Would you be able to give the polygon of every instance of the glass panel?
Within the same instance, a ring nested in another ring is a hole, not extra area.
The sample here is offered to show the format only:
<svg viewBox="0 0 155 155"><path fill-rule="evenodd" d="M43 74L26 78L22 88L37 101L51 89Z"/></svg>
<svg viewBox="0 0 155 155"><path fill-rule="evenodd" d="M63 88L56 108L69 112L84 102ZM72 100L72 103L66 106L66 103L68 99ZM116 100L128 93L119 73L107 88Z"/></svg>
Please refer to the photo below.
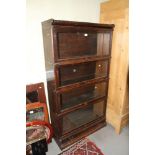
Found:
<svg viewBox="0 0 155 155"><path fill-rule="evenodd" d="M73 112L66 115L62 118L63 124L62 122L63 128L63 133L64 133L70 130L80 127L80 126L90 122L104 115L105 111L105 105L104 101L91 105L90 105L85 109L81 109Z"/></svg>
<svg viewBox="0 0 155 155"><path fill-rule="evenodd" d="M28 122L36 120L44 120L45 116L44 115L44 111L43 107L39 107L41 108L38 108L26 111L26 121Z"/></svg>
<svg viewBox="0 0 155 155"><path fill-rule="evenodd" d="M88 86L80 88L76 88L76 89L69 92L64 93L60 95L61 103L61 109L64 110L64 109L72 107L84 102L87 102L93 99L105 96L106 94L107 83L106 82L102 82L102 83L95 84Z"/></svg>
<svg viewBox="0 0 155 155"><path fill-rule="evenodd" d="M60 32L62 33L57 33L58 35L58 57L61 59L78 57L87 56L92 56L96 55L97 56L101 56L108 55L109 53L108 48L109 50L110 32L89 33L85 32L76 32L68 33Z"/></svg>
<svg viewBox="0 0 155 155"><path fill-rule="evenodd" d="M38 102L39 101L38 92L39 91L31 91L33 92L28 92L26 95L26 105L27 103L31 103Z"/></svg>
<svg viewBox="0 0 155 155"><path fill-rule="evenodd" d="M103 56L109 55L110 51L109 52L110 48L110 34L111 33L107 32L105 34L104 32L104 36L103 39L104 37L103 46Z"/></svg>
<svg viewBox="0 0 155 155"><path fill-rule="evenodd" d="M79 64L73 65L61 66L59 69L60 85L63 86L68 84L72 84L76 82L81 82L81 81L93 79L99 77L107 77L108 73L108 62L107 60L105 61L99 61L87 62Z"/></svg>

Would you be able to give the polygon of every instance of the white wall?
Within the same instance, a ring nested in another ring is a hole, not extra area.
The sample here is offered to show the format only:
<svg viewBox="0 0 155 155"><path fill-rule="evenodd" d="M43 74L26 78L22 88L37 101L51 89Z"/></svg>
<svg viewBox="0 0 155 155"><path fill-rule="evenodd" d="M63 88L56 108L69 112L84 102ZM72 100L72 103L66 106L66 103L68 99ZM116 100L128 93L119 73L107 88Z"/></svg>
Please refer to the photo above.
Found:
<svg viewBox="0 0 155 155"><path fill-rule="evenodd" d="M61 20L73 20L78 21L95 22L99 22L100 2L107 1L105 0L27 0L27 29L26 33L27 37L26 41L27 53L27 84L45 81L45 74L44 55L43 48L42 35L41 22L48 19L52 18Z"/></svg>
<svg viewBox="0 0 155 155"><path fill-rule="evenodd" d="M75 21L94 22L99 22L100 4L101 2L108 1L106 0L27 0L27 28L26 33L27 39L26 37L27 57L27 65L26 74L27 84L40 82L44 82L46 88L46 79L45 70L44 57L43 46L42 33L41 22L52 18L60 20L71 20ZM46 93L47 95L47 89L46 91L45 89Z"/></svg>

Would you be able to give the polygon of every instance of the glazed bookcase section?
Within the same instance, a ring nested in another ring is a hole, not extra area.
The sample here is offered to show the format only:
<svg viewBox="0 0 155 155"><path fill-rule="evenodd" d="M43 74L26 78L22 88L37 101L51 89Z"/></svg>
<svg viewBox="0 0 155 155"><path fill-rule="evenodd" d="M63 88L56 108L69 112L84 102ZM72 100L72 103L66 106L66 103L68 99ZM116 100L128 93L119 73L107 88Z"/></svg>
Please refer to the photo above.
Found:
<svg viewBox="0 0 155 155"><path fill-rule="evenodd" d="M54 26L53 29L55 44L54 48L56 61L57 60L59 60L78 58L83 57L102 56L109 56L110 54L110 49L111 35L111 31L105 29L101 29L93 28L91 30L85 29L87 28L76 27L76 29L73 27L66 27Z"/></svg>
<svg viewBox="0 0 155 155"><path fill-rule="evenodd" d="M66 65L60 65L56 67L58 73L58 86L63 86L71 84L88 80L94 79L99 77L103 77L104 78L108 77L109 61L109 60L100 61L87 61L82 63Z"/></svg>
<svg viewBox="0 0 155 155"><path fill-rule="evenodd" d="M63 134L73 131L71 130L75 130L83 126L83 125L86 126L87 122L89 125L89 123L98 119L105 116L105 101L101 101L94 104L91 104L87 106L84 108L76 110L65 115L61 118L60 117L59 123L61 124L62 130L61 128L62 132L62 135L65 135Z"/></svg>
<svg viewBox="0 0 155 155"><path fill-rule="evenodd" d="M87 85L83 87L81 87L67 91L63 93L58 94L57 99L58 97L59 108L57 109L61 109L57 112L64 112L68 110L68 111L77 107L81 107L85 105L98 99L100 99L106 97L107 93L107 81L103 81L105 82L90 84L92 85Z"/></svg>

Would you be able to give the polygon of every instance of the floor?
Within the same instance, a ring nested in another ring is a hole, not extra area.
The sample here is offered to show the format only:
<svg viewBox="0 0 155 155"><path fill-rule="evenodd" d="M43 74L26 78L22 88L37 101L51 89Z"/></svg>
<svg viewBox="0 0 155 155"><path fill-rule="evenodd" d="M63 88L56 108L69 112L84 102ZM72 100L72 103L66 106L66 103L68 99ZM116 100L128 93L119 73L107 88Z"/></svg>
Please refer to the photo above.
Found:
<svg viewBox="0 0 155 155"><path fill-rule="evenodd" d="M114 128L110 125L108 124L107 126L99 130L93 134L87 137L92 141L101 149L104 154L105 155L128 155L129 153L129 128L128 126L123 129L120 135L117 135L115 132ZM47 155L58 155L61 151L57 145L54 140L52 140L52 144L51 142L48 147L49 151L48 150Z"/></svg>

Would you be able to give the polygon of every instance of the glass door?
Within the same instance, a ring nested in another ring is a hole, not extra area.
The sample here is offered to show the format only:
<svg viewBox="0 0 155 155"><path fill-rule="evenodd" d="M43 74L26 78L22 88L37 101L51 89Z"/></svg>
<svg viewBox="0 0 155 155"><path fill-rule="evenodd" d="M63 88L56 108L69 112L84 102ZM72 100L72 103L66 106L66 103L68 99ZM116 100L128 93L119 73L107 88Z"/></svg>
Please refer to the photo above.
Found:
<svg viewBox="0 0 155 155"><path fill-rule="evenodd" d="M109 56L110 54L111 34L111 30L104 29L98 28L91 28L91 30L88 28L76 27L63 27L55 26L54 29L54 41L55 43L54 48L56 59L60 60L63 59L68 59L84 57L97 56Z"/></svg>
<svg viewBox="0 0 155 155"><path fill-rule="evenodd" d="M98 99L104 98L107 94L107 81L103 81L103 82L91 84L70 90L59 94L58 97L60 103L59 104L59 113L61 112L68 111L72 108L73 109L76 107L80 107L87 104L87 103L92 102Z"/></svg>
<svg viewBox="0 0 155 155"><path fill-rule="evenodd" d="M97 61L93 61L74 64L64 65L59 65L57 68L59 74L57 79L58 79L59 86L63 86L79 82L87 80L91 80L92 79L101 77L106 78L108 75L109 64L109 60L101 60Z"/></svg>
<svg viewBox="0 0 155 155"><path fill-rule="evenodd" d="M101 117L104 117L105 115L105 101L101 101L95 104L91 104L85 108L77 110L73 112L69 113L64 116L60 120L62 127L62 134L66 133L74 129L79 128L86 124L96 120L97 119Z"/></svg>

